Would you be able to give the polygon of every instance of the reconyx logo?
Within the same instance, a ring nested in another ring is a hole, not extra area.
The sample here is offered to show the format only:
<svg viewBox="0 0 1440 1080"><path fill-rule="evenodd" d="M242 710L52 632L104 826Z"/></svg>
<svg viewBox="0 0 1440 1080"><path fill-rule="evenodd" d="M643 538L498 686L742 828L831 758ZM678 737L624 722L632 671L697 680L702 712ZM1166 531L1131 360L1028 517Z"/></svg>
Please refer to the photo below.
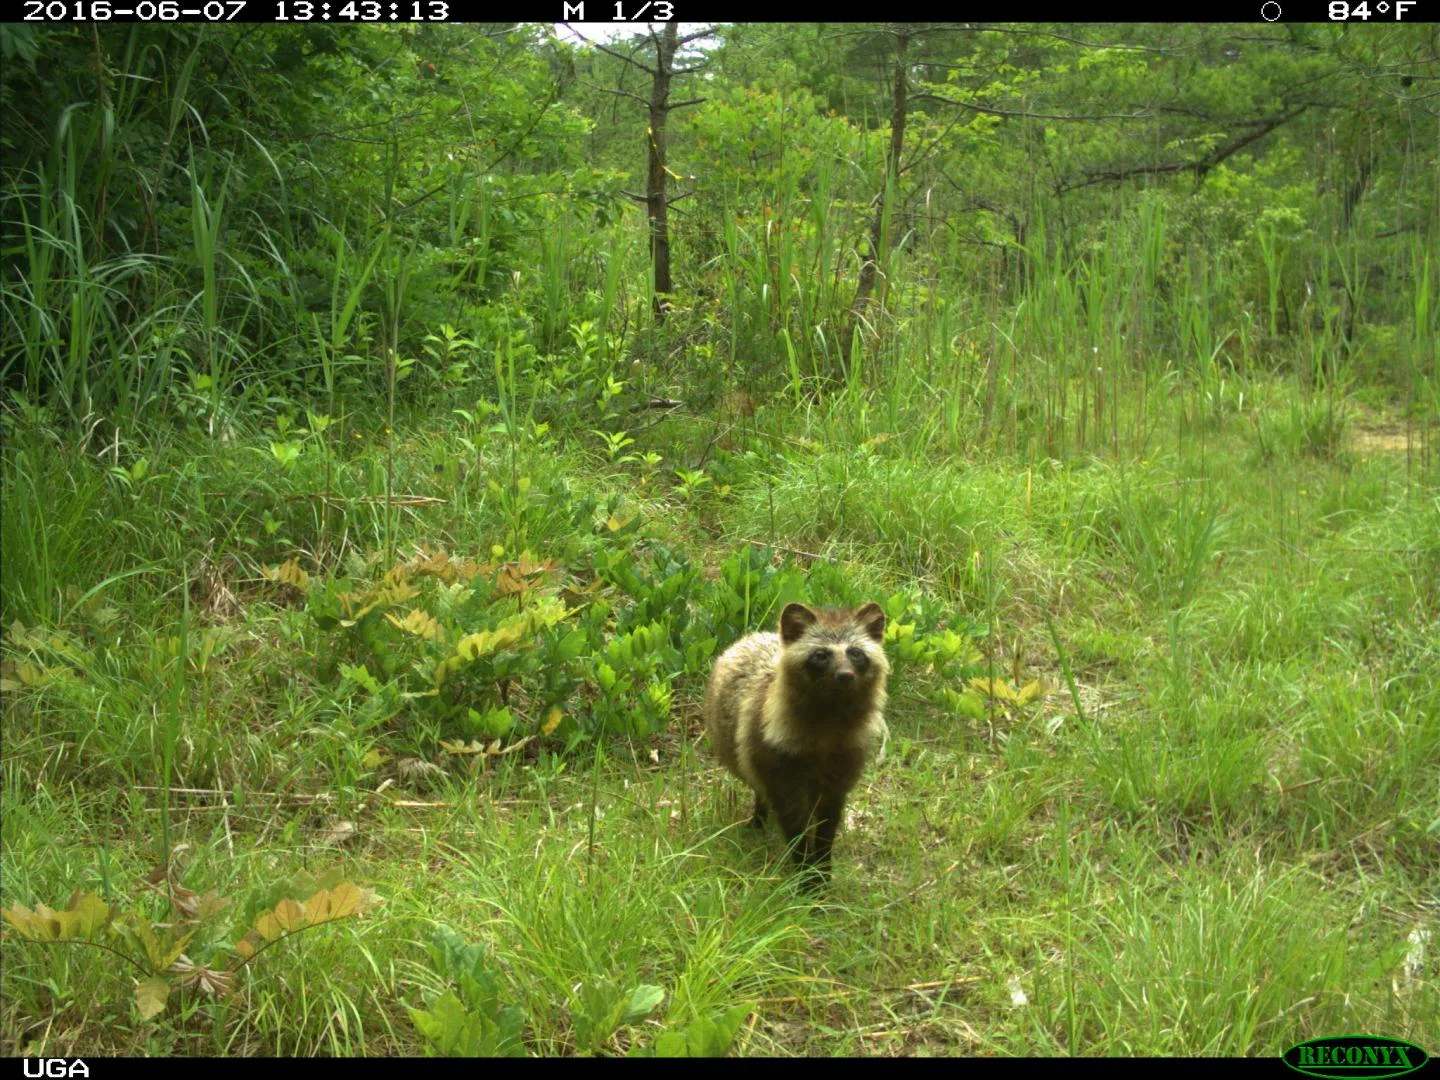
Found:
<svg viewBox="0 0 1440 1080"><path fill-rule="evenodd" d="M1309 1040L1291 1047L1281 1056L1286 1064L1297 1071L1312 1077L1334 1080L1367 1079L1397 1077L1421 1068L1430 1058L1426 1051L1410 1043L1391 1038L1363 1035L1345 1035Z"/></svg>

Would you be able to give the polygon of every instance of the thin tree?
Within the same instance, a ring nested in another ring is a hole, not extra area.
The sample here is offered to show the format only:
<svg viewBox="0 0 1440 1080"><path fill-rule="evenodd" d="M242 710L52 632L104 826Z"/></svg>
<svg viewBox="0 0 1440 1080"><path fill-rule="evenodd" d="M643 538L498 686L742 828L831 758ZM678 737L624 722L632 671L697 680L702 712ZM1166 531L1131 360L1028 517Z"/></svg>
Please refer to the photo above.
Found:
<svg viewBox="0 0 1440 1080"><path fill-rule="evenodd" d="M896 41L891 119L891 135L886 157L883 183L877 196L869 234L868 250L862 263L848 326L840 341L843 370L848 371L851 362L853 342L860 330L876 286L881 262L885 259L889 245L889 224L892 205L896 196L906 123L908 100L907 57L912 31L903 24L891 29Z"/></svg>
<svg viewBox="0 0 1440 1080"><path fill-rule="evenodd" d="M646 106L648 115L646 136L647 168L647 185L645 194L626 192L627 196L645 205L654 278L654 311L657 319L663 319L673 288L668 227L668 207L689 193L670 197L667 190L669 177L676 176L667 165L666 135L669 113L673 110L702 103L702 97L672 103L670 99L672 79L702 71L704 64L675 68L675 58L682 47L711 33L710 27L680 37L677 22L665 23L661 33L647 27L649 43L653 50L653 62L641 61L637 55L646 42L638 36L630 53L625 53L597 42L589 42L596 48L650 75L650 94L648 99L618 88L595 87L604 92L630 98Z"/></svg>

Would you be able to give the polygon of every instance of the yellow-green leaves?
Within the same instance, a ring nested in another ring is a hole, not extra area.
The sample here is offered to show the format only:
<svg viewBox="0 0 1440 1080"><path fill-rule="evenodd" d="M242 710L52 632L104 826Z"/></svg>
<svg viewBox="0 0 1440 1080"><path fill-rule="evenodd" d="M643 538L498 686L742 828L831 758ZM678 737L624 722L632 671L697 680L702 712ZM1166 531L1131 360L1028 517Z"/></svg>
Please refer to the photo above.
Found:
<svg viewBox="0 0 1440 1080"><path fill-rule="evenodd" d="M386 612L386 618L392 625L405 632L432 642L443 642L445 635L444 628L435 618L419 608L410 610L402 619Z"/></svg>
<svg viewBox="0 0 1440 1080"><path fill-rule="evenodd" d="M154 975L140 981L136 988L136 1002L141 1019L151 1019L163 1011L168 999L170 985L165 978L159 975Z"/></svg>
<svg viewBox="0 0 1440 1080"><path fill-rule="evenodd" d="M302 593L306 592L310 585L310 578L307 572L299 566L298 561L293 558L274 568L261 567L261 573L268 580L290 586Z"/></svg>
<svg viewBox="0 0 1440 1080"><path fill-rule="evenodd" d="M980 657L970 638L951 629L937 630L927 633L919 633L915 624L892 619L887 623L885 638L897 660L923 668L941 666L952 662L973 663Z"/></svg>
<svg viewBox="0 0 1440 1080"><path fill-rule="evenodd" d="M194 929L179 933L172 928L166 927L157 932L150 919L137 911L130 911L116 919L114 924L118 935L132 946L131 956L137 947L149 970L156 973L166 971L181 954L195 933Z"/></svg>
<svg viewBox="0 0 1440 1080"><path fill-rule="evenodd" d="M336 596L347 617L341 619L341 625L349 627L356 624L373 610L399 605L420 595L415 587L404 581L392 581L387 573L386 580L375 588L359 594L343 592Z"/></svg>
<svg viewBox="0 0 1440 1080"><path fill-rule="evenodd" d="M1019 705L1025 705L1032 701L1044 697L1050 689L1040 680L1034 680L1017 689L1004 679L972 678L969 684L981 693L993 700Z"/></svg>
<svg viewBox="0 0 1440 1080"><path fill-rule="evenodd" d="M302 903L289 898L282 899L270 910L258 917L252 929L235 944L235 952L247 963L267 946L289 935L314 926L367 911L377 902L373 891L361 888L349 882L342 882L331 889L320 889Z"/></svg>
<svg viewBox="0 0 1440 1080"><path fill-rule="evenodd" d="M457 642L454 655L462 661L473 661L494 652L511 647L533 636L540 631L563 620L569 613L561 601L553 597L547 597L538 604L504 620L495 629L467 635Z"/></svg>
<svg viewBox="0 0 1440 1080"><path fill-rule="evenodd" d="M65 909L57 911L38 903L33 911L23 905L15 904L1 912L5 922L20 936L31 940L54 941L73 939L89 939L110 922L113 912L96 894L77 891L71 897Z"/></svg>
<svg viewBox="0 0 1440 1080"><path fill-rule="evenodd" d="M438 662L434 669L434 681L437 688L443 685L450 674L477 660L499 652L510 651L528 643L541 631L565 619L571 612L557 597L543 598L539 603L501 621L493 628L466 635L458 640L452 655Z"/></svg>
<svg viewBox="0 0 1440 1080"><path fill-rule="evenodd" d="M112 959L125 959L139 974L134 990L136 1008L143 1020L158 1016L167 1005L172 985L199 990L212 996L229 992L235 973L271 944L306 929L365 912L378 903L372 891L346 881L317 889L303 902L285 897L257 918L252 928L235 944L233 953L221 951L217 959L198 963L184 954L193 941L204 951L214 952L218 918L229 906L229 901L212 890L202 895L177 884L162 870L148 880L152 887L162 882L173 913L172 922L159 922L138 907L118 912L93 893L76 891L62 911L39 904L32 909L16 903L2 911L4 922L18 939L88 946Z"/></svg>

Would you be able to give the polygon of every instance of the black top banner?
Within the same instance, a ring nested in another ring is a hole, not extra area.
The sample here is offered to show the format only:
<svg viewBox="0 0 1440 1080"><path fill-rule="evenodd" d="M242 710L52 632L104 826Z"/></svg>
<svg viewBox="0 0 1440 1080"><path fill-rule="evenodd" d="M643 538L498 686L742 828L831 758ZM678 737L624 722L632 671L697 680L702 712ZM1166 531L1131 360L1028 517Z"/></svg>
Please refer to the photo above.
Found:
<svg viewBox="0 0 1440 1080"><path fill-rule="evenodd" d="M681 20L687 31L717 22L854 22L820 0L792 6L787 19L775 19L775 5L759 0L0 0L4 21L35 24L134 22L325 24L515 22L572 23L579 27L631 23L645 25ZM1440 22L1440 0L1182 0L1161 5L1141 5L1111 0L1076 5L1055 0L1024 0L1005 9L1004 23L1323 23L1355 25ZM981 30L1001 20L953 20L953 6L920 2L908 6L901 21Z"/></svg>

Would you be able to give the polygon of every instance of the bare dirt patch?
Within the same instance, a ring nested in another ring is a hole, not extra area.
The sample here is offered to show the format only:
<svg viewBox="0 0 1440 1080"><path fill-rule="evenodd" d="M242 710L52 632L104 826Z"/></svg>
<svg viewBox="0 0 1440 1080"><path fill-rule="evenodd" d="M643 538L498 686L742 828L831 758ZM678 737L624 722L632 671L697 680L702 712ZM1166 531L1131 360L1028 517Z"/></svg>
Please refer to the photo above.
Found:
<svg viewBox="0 0 1440 1080"><path fill-rule="evenodd" d="M1346 441L1349 449L1357 454L1401 454L1422 452L1427 443L1433 448L1440 440L1440 429L1431 428L1428 432L1424 425L1407 425L1400 419L1382 412L1360 407L1352 414L1349 435Z"/></svg>
<svg viewBox="0 0 1440 1080"><path fill-rule="evenodd" d="M1408 433L1402 429L1380 429L1354 431L1350 440L1351 449L1358 453L1406 453L1409 449L1420 450L1422 432L1416 431Z"/></svg>

